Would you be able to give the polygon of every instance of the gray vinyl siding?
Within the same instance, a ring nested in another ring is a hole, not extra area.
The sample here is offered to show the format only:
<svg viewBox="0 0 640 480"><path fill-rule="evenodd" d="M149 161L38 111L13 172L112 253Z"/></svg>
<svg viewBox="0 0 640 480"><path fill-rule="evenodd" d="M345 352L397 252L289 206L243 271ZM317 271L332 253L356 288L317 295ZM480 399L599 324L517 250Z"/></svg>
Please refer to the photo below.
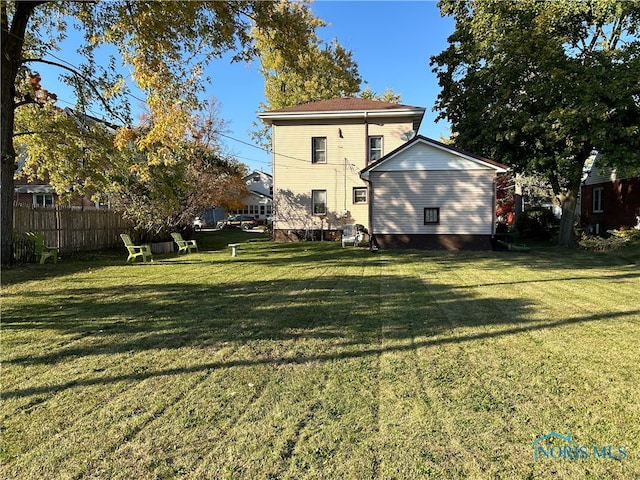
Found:
<svg viewBox="0 0 640 480"><path fill-rule="evenodd" d="M373 185L372 227L375 234L452 234L489 235L493 233L494 211L494 170L478 170L397 171L371 172L370 179ZM440 208L440 223L436 225L424 225L424 208Z"/></svg>

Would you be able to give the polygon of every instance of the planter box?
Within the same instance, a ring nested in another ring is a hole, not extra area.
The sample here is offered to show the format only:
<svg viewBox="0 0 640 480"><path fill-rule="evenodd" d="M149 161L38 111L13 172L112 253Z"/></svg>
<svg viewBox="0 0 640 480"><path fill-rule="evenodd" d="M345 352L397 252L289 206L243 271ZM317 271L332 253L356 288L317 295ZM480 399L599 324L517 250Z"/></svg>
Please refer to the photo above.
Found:
<svg viewBox="0 0 640 480"><path fill-rule="evenodd" d="M153 254L158 254L173 253L174 249L174 245L173 241L168 241L162 242L151 243L151 250Z"/></svg>

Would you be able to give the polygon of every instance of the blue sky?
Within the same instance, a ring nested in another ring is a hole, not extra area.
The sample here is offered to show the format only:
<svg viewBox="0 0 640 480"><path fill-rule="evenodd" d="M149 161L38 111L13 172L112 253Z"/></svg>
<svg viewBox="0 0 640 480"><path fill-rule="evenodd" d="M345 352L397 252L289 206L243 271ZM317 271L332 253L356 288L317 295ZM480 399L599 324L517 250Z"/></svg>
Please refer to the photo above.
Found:
<svg viewBox="0 0 640 480"><path fill-rule="evenodd" d="M449 134L448 125L445 121L435 122L436 112L431 111L440 89L429 65L430 57L441 52L447 45L447 37L454 31L453 19L441 17L435 1L345 1L317 0L311 7L315 15L330 25L318 32L320 37L327 42L336 37L341 45L352 51L361 77L374 92L382 93L388 88L401 95L401 103L427 108L419 133L435 139ZM230 64L227 57L212 63L205 72L213 80L207 87L206 98L216 97L220 105L219 115L229 123L225 146L251 169L271 172L271 154L249 144L253 143L249 135L260 103L264 101L262 76L258 72L258 63L249 65L242 63ZM39 65L34 66L43 76L43 87L57 93L62 107L74 102L67 90L55 81L58 73ZM75 56L74 47L70 44L55 55L73 63Z"/></svg>

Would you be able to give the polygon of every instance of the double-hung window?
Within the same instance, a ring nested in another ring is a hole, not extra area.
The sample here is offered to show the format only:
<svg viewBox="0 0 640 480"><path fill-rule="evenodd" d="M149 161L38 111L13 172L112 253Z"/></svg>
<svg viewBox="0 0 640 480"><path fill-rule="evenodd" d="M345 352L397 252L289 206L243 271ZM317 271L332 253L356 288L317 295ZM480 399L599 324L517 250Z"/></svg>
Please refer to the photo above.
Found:
<svg viewBox="0 0 640 480"><path fill-rule="evenodd" d="M603 213L603 201L604 187L593 188L593 199L592 212L597 213Z"/></svg>
<svg viewBox="0 0 640 480"><path fill-rule="evenodd" d="M382 157L382 146L383 148L382 141L383 136L370 136L368 140L369 144L368 158L369 164L376 161Z"/></svg>
<svg viewBox="0 0 640 480"><path fill-rule="evenodd" d="M34 194L33 197L33 204L36 206L52 206L54 205L54 201L53 194Z"/></svg>
<svg viewBox="0 0 640 480"><path fill-rule="evenodd" d="M315 215L327 215L327 194L326 190L312 190L312 213Z"/></svg>
<svg viewBox="0 0 640 480"><path fill-rule="evenodd" d="M312 163L327 163L327 141L326 137L312 137Z"/></svg>
<svg viewBox="0 0 640 480"><path fill-rule="evenodd" d="M353 190L353 203L356 204L366 204L367 202L367 188L365 187L354 187Z"/></svg>

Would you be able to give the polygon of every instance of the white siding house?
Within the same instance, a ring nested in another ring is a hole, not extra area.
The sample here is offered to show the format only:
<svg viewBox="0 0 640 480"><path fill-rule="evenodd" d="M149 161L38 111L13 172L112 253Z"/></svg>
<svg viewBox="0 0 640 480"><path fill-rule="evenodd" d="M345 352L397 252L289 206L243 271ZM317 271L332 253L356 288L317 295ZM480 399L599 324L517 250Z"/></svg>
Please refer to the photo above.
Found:
<svg viewBox="0 0 640 480"><path fill-rule="evenodd" d="M272 213L273 197L273 181L272 176L266 173L258 171L254 171L242 178L245 183L250 194L243 199L243 208L229 212L229 214L241 214L250 215L254 217L258 223L263 223L267 221L267 217L270 217Z"/></svg>
<svg viewBox="0 0 640 480"><path fill-rule="evenodd" d="M369 184L369 229L381 247L440 248L455 249L464 248L489 249L495 225L495 174L507 171L506 167L493 161L464 152L422 136L418 136L361 171L360 176Z"/></svg>
<svg viewBox="0 0 640 480"><path fill-rule="evenodd" d="M339 238L343 224L368 224L368 191L366 183L359 177L358 172L385 154L404 144L418 129L424 114L424 108L358 98L336 98L260 113L261 120L272 128L274 196L274 236L279 240L291 240L312 235L318 238Z"/></svg>

